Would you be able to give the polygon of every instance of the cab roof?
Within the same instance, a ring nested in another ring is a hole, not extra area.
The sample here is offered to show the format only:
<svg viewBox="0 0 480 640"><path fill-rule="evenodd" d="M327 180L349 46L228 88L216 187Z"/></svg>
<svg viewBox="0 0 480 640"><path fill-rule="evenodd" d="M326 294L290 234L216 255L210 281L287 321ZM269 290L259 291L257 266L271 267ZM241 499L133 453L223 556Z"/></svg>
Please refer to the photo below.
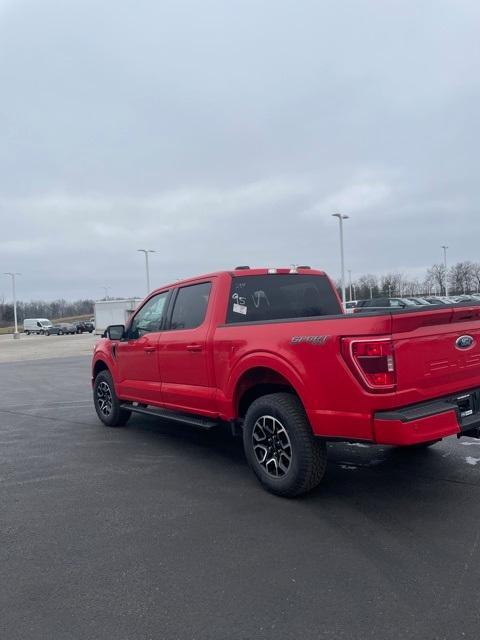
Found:
<svg viewBox="0 0 480 640"><path fill-rule="evenodd" d="M162 286L155 289L155 292L196 282L224 275L230 275L231 277L285 274L298 274L326 276L325 272L307 267L302 267L248 268L240 268L238 267L230 270L224 270L200 275L176 281Z"/></svg>

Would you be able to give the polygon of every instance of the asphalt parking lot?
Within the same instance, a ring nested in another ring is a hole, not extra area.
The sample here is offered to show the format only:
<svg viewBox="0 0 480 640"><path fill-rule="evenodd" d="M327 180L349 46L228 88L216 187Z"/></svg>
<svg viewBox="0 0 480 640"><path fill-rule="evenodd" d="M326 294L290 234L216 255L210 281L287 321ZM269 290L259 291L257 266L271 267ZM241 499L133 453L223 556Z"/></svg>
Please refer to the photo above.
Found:
<svg viewBox="0 0 480 640"><path fill-rule="evenodd" d="M12 335L0 335L0 363L5 362L13 362L34 360L50 358L57 358L78 355L89 355L93 352L93 347L99 336L87 333L61 336L55 335L46 336L38 335L31 335L27 336L22 333L19 340L13 340Z"/></svg>
<svg viewBox="0 0 480 640"><path fill-rule="evenodd" d="M240 442L222 431L203 432L142 416L133 417L126 428L108 429L99 423L92 407L87 354L67 357L27 359L0 364L0 576L0 639L5 640L257 639L437 639L478 638L480 631L480 441L450 439L425 452L332 443L327 476L318 489L302 499L286 500L264 493L245 464ZM47 340L73 340L75 336L51 337Z"/></svg>

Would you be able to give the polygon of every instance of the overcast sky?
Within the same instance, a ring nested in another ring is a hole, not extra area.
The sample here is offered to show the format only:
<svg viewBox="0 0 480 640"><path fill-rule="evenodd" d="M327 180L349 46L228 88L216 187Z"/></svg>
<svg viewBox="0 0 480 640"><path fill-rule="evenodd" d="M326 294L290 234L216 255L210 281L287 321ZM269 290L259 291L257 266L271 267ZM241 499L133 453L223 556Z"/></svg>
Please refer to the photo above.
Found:
<svg viewBox="0 0 480 640"><path fill-rule="evenodd" d="M476 0L393 1L277 0L0 0L0 271L21 271L17 291L20 299L102 297L105 284L113 295L145 295L144 257L135 250L143 247L157 250L151 259L152 287L186 276L243 264L262 266L309 264L339 275L338 223L330 214L337 210L352 216L345 225L347 266L355 274L405 269L414 274L442 258L441 244L449 244L449 260L480 260L480 36L480 3ZM10 282L1 275L0 293L10 297Z"/></svg>

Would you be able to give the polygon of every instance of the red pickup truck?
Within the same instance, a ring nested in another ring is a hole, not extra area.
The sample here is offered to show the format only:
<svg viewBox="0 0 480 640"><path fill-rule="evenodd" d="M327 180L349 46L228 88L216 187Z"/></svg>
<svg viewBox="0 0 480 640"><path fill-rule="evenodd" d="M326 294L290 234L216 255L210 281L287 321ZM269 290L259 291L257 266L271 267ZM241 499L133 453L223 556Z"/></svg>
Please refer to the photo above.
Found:
<svg viewBox="0 0 480 640"><path fill-rule="evenodd" d="M480 305L466 304L398 310L385 310L370 314L344 314L334 286L324 272L301 267L292 269L253 269L242 267L231 271L214 273L164 286L150 294L137 309L127 326L111 325L93 350L92 377L95 408L101 421L108 426L123 426L133 412L150 414L208 429L220 423L242 431L246 459L260 481L270 492L285 496L297 496L318 485L326 469L326 440L342 440L401 446L429 446L450 435L480 436Z"/></svg>

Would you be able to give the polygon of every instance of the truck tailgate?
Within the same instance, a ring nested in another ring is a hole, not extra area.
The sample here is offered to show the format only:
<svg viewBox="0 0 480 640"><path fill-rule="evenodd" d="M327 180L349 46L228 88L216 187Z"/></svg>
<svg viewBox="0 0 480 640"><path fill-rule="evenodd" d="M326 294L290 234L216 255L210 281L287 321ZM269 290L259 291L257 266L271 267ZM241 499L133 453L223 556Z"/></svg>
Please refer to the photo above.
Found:
<svg viewBox="0 0 480 640"><path fill-rule="evenodd" d="M462 391L480 386L480 305L470 306L449 307L412 313L392 314L392 338L394 342L397 377L397 392L403 404L409 404ZM470 340L457 341L462 335L474 339Z"/></svg>

